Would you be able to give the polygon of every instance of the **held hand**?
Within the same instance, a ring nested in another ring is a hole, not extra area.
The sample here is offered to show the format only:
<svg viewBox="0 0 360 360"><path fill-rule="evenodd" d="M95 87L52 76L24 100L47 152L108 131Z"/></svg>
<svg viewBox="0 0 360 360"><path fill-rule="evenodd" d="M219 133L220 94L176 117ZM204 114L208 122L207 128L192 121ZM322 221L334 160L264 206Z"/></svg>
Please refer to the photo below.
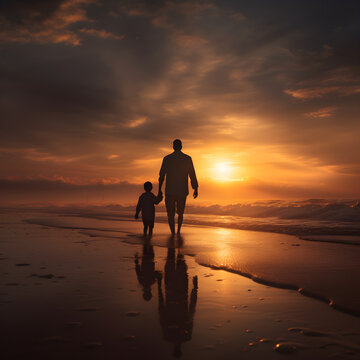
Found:
<svg viewBox="0 0 360 360"><path fill-rule="evenodd" d="M198 196L198 190L197 187L194 191L193 196L195 200Z"/></svg>

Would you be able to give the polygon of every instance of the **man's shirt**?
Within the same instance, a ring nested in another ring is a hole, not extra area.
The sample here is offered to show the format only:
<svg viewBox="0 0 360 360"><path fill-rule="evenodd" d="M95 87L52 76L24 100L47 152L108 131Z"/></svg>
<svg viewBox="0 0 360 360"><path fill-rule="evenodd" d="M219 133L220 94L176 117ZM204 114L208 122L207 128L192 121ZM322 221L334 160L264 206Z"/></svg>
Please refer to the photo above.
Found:
<svg viewBox="0 0 360 360"><path fill-rule="evenodd" d="M187 196L189 192L188 187L188 177L190 177L192 189L198 188L198 184L193 164L191 157L185 154L180 151L174 151L174 152L164 157L160 171L159 177L159 181L164 180L166 174L166 179L165 194L168 195L183 196Z"/></svg>

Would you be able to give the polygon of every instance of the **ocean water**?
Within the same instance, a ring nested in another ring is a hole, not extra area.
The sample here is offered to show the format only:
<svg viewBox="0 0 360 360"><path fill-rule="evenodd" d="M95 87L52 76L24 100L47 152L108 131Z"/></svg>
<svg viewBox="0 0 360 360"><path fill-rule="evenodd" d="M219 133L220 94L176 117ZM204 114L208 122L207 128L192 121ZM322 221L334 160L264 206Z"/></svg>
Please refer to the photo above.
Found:
<svg viewBox="0 0 360 360"><path fill-rule="evenodd" d="M236 204L225 206L216 205L206 206L199 206L187 205L183 224L212 226L226 228L292 234L307 240L347 243L357 245L360 241L360 206L358 200L342 200L333 201L317 199L302 201L273 201L255 202L247 204ZM115 221L134 218L135 206L124 206L115 204L102 206L56 206L36 207L26 206L20 208L35 212L45 212L54 214ZM156 217L158 222L167 223L167 216L163 203L157 206ZM16 208L2 208L2 211L17 211Z"/></svg>

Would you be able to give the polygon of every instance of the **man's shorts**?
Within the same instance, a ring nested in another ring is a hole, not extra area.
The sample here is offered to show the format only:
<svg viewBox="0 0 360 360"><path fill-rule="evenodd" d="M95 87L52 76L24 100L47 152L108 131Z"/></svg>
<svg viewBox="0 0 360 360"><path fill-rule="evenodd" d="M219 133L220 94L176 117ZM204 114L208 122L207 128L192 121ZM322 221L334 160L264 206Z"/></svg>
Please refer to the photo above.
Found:
<svg viewBox="0 0 360 360"><path fill-rule="evenodd" d="M175 215L175 210L176 208L176 213L181 216L184 212L186 200L186 196L166 195L165 198L165 202L168 215L173 216Z"/></svg>

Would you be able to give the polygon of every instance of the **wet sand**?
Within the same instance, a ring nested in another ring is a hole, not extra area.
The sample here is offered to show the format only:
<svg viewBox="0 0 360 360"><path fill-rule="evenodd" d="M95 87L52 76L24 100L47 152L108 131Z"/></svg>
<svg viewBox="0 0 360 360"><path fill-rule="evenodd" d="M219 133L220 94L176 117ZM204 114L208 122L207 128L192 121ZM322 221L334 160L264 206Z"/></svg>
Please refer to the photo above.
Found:
<svg viewBox="0 0 360 360"><path fill-rule="evenodd" d="M309 256L307 246L319 245L283 235L233 230L212 228L184 227L182 238L169 239L166 225L157 223L152 241L147 243L138 235L141 231L141 223L122 221L111 225L91 219L58 219L53 214L29 223L22 220L36 218L28 212L17 216L3 216L0 224L1 242L0 258L1 276L0 302L2 350L4 359L77 359L81 358L98 359L148 359L180 357L184 359L233 359L241 357L248 359L282 359L284 353L295 359L357 359L360 355L360 318L334 309L325 302L306 297L296 291L267 286L232 272L214 269L213 267L236 268L231 259L236 259L244 274L257 274L263 281L269 272L265 269L282 259L277 280L296 259L309 269L322 274L326 261ZM266 241L278 241L278 258L266 261L266 253L270 251ZM324 258L334 261L338 244L327 244ZM232 237L236 235L241 247L234 248ZM343 283L353 284L355 279L343 279Z"/></svg>

